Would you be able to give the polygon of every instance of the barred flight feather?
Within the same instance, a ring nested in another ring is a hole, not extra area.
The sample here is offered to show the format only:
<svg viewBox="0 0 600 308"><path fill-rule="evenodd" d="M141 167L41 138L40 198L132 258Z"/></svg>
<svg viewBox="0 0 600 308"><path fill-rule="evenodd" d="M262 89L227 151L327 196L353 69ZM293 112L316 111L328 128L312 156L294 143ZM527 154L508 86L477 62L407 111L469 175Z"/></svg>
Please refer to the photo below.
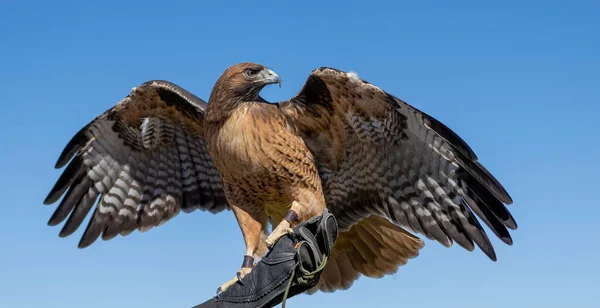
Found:
<svg viewBox="0 0 600 308"><path fill-rule="evenodd" d="M202 139L204 114L206 103L172 83L161 81L151 81L134 88L126 98L96 118L77 133L66 146L58 159L56 167L60 168L69 163L46 199L45 204L54 203L65 195L49 221L49 225L56 225L67 219L60 233L62 237L70 235L77 230L96 202L96 207L79 243L79 247L87 247L100 237L106 241L119 234L126 235L135 230L146 231L167 221L181 211L190 212L196 209L207 210L214 213L230 208L225 199L220 178Z"/></svg>
<svg viewBox="0 0 600 308"><path fill-rule="evenodd" d="M468 250L473 250L475 243L491 260L496 260L496 255L489 239L476 217L480 218L504 243L513 244L507 229L516 229L516 223L504 205L513 202L504 188L477 160L477 156L464 140L441 122L353 74L349 74L330 68L320 68L311 73L303 89L289 101L280 103L281 108L288 116L313 153L338 153L336 157L316 156L328 208L337 216L341 231L347 231L370 215L380 215L413 232L419 233L446 246L451 246L453 242ZM344 127L345 134L339 135L316 128L324 117L333 129L337 125ZM340 151L323 149L334 148L339 144L345 147Z"/></svg>

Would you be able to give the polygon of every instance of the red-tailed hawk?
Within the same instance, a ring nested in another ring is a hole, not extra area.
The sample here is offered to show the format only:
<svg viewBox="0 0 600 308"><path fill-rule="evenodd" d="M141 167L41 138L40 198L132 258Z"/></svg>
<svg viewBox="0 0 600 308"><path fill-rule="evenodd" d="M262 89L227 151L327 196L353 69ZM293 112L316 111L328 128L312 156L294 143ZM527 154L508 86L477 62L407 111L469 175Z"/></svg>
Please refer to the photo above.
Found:
<svg viewBox="0 0 600 308"><path fill-rule="evenodd" d="M454 242L470 251L477 245L491 260L496 260L495 252L477 217L505 243L513 244L507 229L517 229L517 224L505 206L513 201L502 186L477 160L477 156L462 139L442 123L354 74L330 68L320 68L312 71L299 93L288 101L268 103L258 95L265 85L281 82L280 77L265 66L252 63L241 63L228 68L214 85L208 104L175 84L164 81L149 81L133 89L128 96L81 129L66 146L56 165L59 169L71 161L44 202L54 203L66 192L48 225L57 225L68 217L60 233L61 237L70 235L79 227L90 210L95 209L78 246L89 246L100 236L105 240L137 230L144 231L164 223L182 211L205 210L215 213L231 208L241 228L247 249L240 276L250 272L254 256L259 256L292 226L322 212L326 206L337 218L340 231L333 253L315 290L330 291L348 288L358 276L379 277L393 273L410 258L417 256L424 243L410 232L419 233L448 247ZM267 239L267 224L276 226Z"/></svg>

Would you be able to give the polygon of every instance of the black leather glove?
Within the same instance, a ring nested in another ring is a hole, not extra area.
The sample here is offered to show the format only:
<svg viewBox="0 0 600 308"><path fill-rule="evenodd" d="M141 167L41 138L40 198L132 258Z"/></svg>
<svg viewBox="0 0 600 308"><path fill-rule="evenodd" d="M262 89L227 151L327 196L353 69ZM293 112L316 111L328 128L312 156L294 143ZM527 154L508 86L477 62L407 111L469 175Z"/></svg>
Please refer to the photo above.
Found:
<svg viewBox="0 0 600 308"><path fill-rule="evenodd" d="M285 299L292 297L313 287L318 283L321 273L330 255L337 237L338 227L335 218L326 208L321 216L316 216L307 221L296 226L293 230L293 234L282 237L268 253L258 263L249 274L223 292L194 308L240 308L273 307L283 301L285 307Z"/></svg>

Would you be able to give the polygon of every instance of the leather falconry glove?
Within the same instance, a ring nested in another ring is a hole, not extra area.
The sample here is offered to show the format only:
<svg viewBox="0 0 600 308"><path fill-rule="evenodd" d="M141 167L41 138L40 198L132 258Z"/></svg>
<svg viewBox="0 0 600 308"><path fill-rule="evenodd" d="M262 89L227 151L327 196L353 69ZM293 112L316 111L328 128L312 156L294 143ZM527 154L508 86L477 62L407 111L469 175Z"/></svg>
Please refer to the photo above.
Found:
<svg viewBox="0 0 600 308"><path fill-rule="evenodd" d="M224 292L219 294L203 303L192 308L241 308L272 307L282 302L285 308L285 300L303 292L313 287L318 283L321 273L329 258L338 233L338 228L336 219L326 208L321 216L316 216L293 228L293 234L283 236L267 254L257 264L251 272Z"/></svg>

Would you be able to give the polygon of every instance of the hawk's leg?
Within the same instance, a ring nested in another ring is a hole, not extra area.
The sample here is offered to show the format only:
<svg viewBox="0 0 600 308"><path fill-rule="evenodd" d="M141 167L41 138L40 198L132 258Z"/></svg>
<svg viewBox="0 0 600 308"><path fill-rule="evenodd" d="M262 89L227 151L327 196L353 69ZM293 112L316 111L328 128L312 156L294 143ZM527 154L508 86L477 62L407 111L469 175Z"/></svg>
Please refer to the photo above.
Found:
<svg viewBox="0 0 600 308"><path fill-rule="evenodd" d="M297 224L305 221L316 215L320 215L325 207L325 203L323 198L318 196L320 194L310 190L298 190L294 196L295 201L293 201L290 209L285 216L268 237L266 241L267 247L272 248L279 239L286 234L292 232L292 228Z"/></svg>
<svg viewBox="0 0 600 308"><path fill-rule="evenodd" d="M297 222L299 217L296 211L291 208L287 213L284 218L271 233L266 240L267 247L272 248L280 238L286 234L292 234L293 232L291 227L293 223Z"/></svg>
<svg viewBox="0 0 600 308"><path fill-rule="evenodd" d="M254 265L254 255L264 249L260 249L259 245L261 245L261 234L266 224L266 217L262 214L258 208L254 208L249 211L246 209L242 209L236 206L232 206L233 211L240 226L246 246L246 251L241 268L233 279L229 280L219 287L218 292L223 292L232 285L243 278L249 273L250 273Z"/></svg>

